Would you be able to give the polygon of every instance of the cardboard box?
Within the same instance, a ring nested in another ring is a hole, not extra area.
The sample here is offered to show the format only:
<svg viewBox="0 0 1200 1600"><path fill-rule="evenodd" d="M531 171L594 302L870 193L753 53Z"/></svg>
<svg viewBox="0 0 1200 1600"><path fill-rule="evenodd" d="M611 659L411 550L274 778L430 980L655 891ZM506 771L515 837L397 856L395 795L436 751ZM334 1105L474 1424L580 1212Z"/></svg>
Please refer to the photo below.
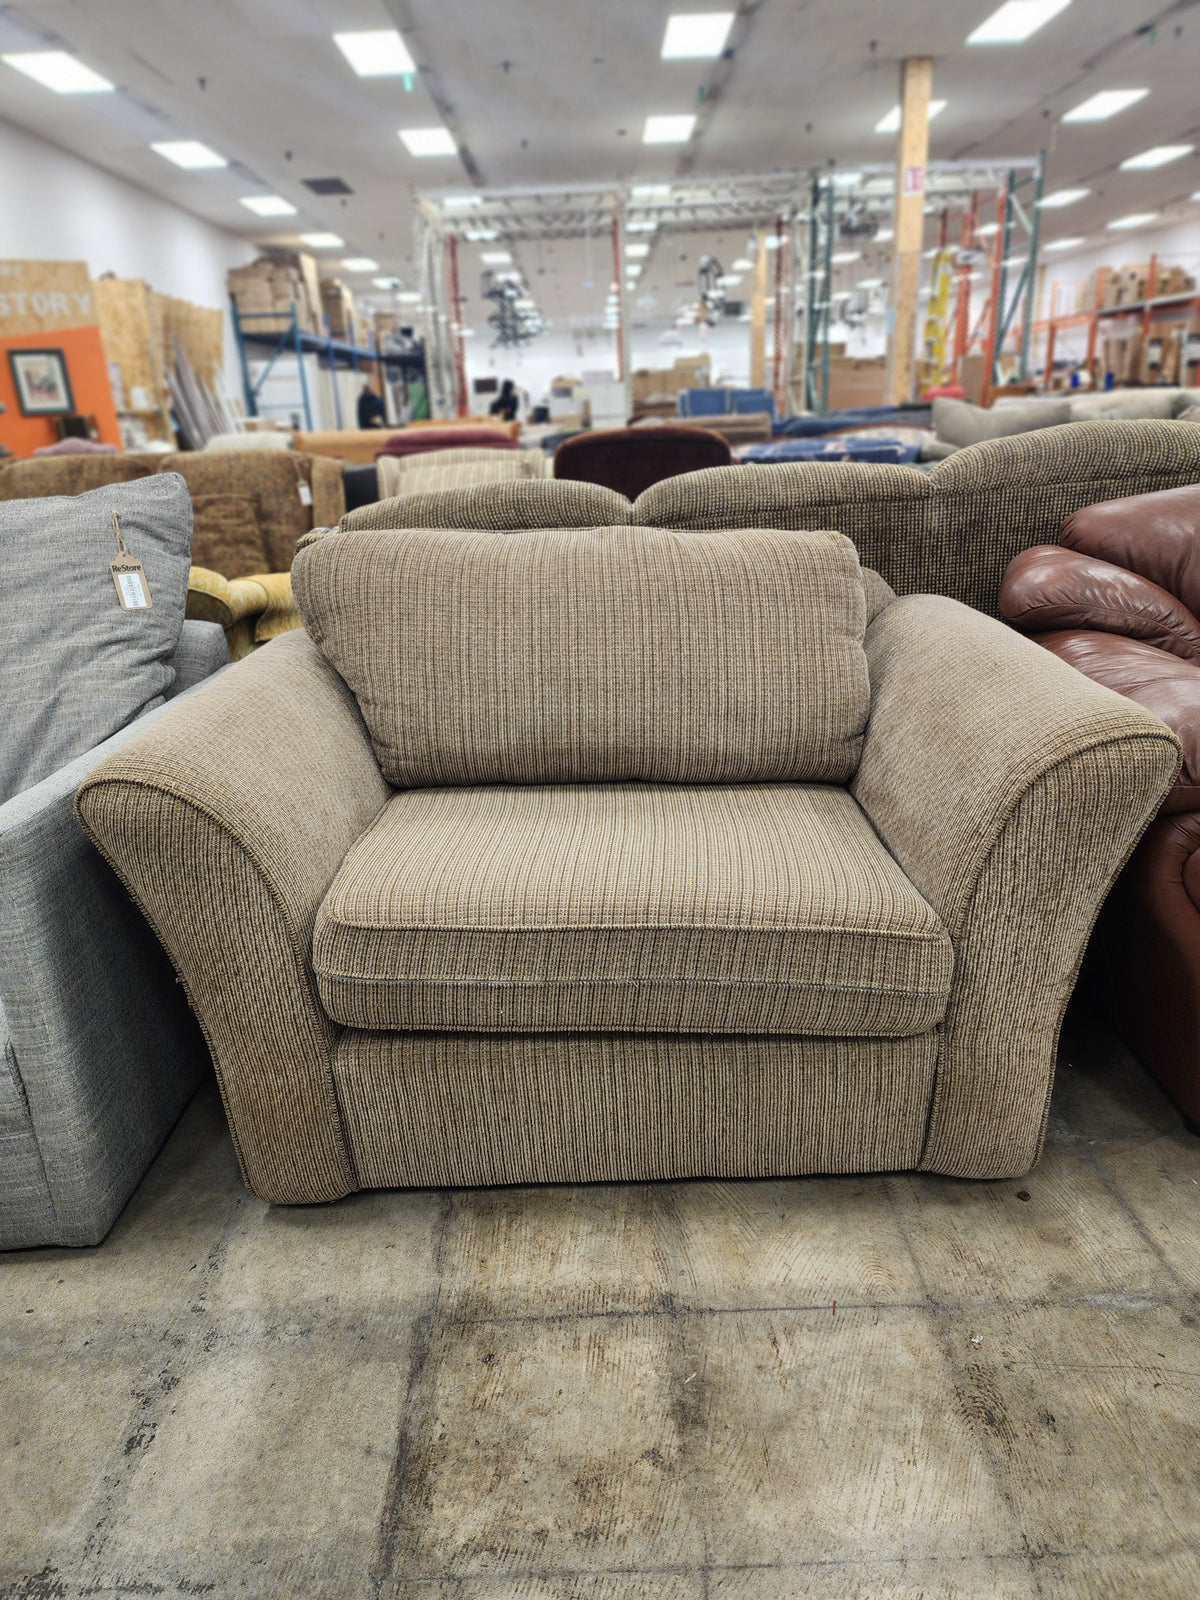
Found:
<svg viewBox="0 0 1200 1600"><path fill-rule="evenodd" d="M857 358L842 356L831 356L828 407L833 410L882 405L886 403L888 378L886 358Z"/></svg>

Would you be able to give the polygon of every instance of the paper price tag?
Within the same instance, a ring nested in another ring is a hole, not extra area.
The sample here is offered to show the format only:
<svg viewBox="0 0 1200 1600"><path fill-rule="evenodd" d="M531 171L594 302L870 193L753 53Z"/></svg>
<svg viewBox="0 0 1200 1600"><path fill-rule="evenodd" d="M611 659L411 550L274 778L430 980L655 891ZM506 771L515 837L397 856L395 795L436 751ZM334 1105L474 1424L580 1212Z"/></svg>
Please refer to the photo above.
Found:
<svg viewBox="0 0 1200 1600"><path fill-rule="evenodd" d="M111 563L111 570L121 606L127 610L152 608L153 603L147 579L142 564L124 555Z"/></svg>
<svg viewBox="0 0 1200 1600"><path fill-rule="evenodd" d="M110 566L121 607L126 610L147 609L154 606L147 578L141 562L131 555L126 547L120 526L119 514L114 510L112 514L113 531L119 553Z"/></svg>
<svg viewBox="0 0 1200 1600"><path fill-rule="evenodd" d="M307 507L312 505L313 501L313 496L311 488L307 483L302 482L298 484L298 495L301 504Z"/></svg>

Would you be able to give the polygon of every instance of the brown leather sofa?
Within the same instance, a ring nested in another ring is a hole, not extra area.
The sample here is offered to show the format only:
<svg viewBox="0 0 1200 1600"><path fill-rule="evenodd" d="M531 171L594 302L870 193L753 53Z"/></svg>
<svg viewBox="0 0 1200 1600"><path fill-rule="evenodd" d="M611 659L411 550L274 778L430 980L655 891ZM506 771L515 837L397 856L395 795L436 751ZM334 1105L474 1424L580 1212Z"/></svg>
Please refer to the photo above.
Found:
<svg viewBox="0 0 1200 1600"><path fill-rule="evenodd" d="M1104 911L1093 953L1104 999L1123 1038L1178 1103L1196 1132L1200 1123L1200 483L1092 505L1074 513L1063 525L1060 544L1031 547L1012 560L1001 587L1000 607L1003 618L1090 678L1130 698L1161 717L1179 737L1185 758L1179 777L1121 877Z"/></svg>

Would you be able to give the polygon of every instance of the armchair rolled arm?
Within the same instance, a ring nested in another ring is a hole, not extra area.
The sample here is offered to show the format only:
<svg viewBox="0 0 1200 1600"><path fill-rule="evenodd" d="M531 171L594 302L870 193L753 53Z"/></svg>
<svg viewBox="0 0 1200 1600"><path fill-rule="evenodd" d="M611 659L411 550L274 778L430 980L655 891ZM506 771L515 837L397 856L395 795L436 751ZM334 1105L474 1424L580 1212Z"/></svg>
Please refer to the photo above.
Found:
<svg viewBox="0 0 1200 1600"><path fill-rule="evenodd" d="M1179 743L1159 719L1073 671L1006 627L952 600L928 595L902 598L882 612L867 631L866 645L872 688L871 716L853 792L906 874L942 917L955 945L955 972L941 1040L934 1100L922 1167L961 1176L1000 1177L1027 1170L1040 1153L1060 1023L1091 929L1106 894L1169 789L1179 767Z"/></svg>
<svg viewBox="0 0 1200 1600"><path fill-rule="evenodd" d="M336 1031L320 1007L311 970L311 933L317 909L351 844L364 832L388 796L356 702L304 633L292 631L211 681L129 741L81 784L75 803L85 829L139 904L176 967L209 1043L246 1181L264 1199L289 1203L333 1199L358 1187L332 1087L331 1052Z"/></svg>

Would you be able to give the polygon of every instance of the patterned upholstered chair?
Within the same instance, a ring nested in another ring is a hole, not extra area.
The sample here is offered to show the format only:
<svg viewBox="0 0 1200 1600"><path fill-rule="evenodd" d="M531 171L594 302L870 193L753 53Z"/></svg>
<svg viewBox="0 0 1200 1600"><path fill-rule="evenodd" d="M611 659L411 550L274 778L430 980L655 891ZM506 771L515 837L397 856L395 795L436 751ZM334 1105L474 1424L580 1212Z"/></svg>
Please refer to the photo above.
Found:
<svg viewBox="0 0 1200 1600"><path fill-rule="evenodd" d="M87 778L76 799L85 828L134 894L172 958L209 1039L247 1183L272 1202L319 1202L363 1187L625 1180L914 1168L984 1178L1020 1173L1039 1157L1062 1013L1101 897L1177 773L1178 743L1158 719L1087 680L999 623L941 596L895 597L838 533L589 527L448 531L357 527L308 537L292 570L305 623L174 709ZM541 491L609 492L565 483L499 486L535 512Z"/></svg>

